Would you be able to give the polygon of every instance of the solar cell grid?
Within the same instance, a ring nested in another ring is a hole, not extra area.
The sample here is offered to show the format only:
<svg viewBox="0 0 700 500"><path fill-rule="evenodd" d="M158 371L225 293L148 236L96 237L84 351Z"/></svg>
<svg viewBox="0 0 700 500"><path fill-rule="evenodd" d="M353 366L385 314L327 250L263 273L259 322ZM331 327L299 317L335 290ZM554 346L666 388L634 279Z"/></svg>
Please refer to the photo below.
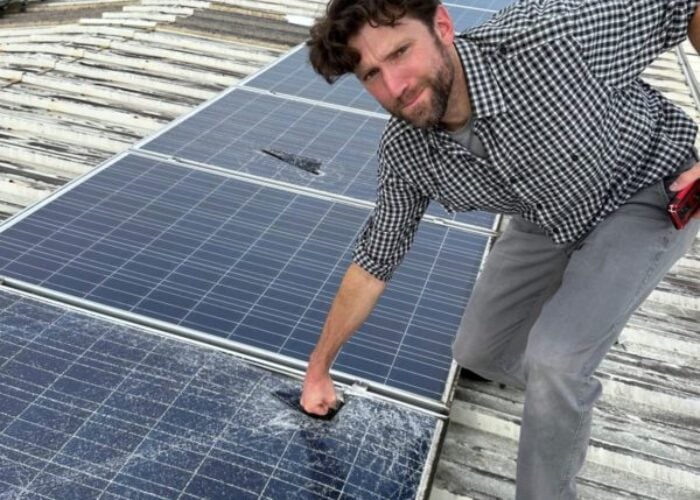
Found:
<svg viewBox="0 0 700 500"><path fill-rule="evenodd" d="M285 499L414 498L419 491L428 454L442 425L434 417L375 400L353 395L332 422L316 421L290 409L271 395L275 389L297 387L299 382L254 367L221 352L189 344L0 291L0 340L3 356L0 367L0 487L1 497L60 499L73 498L168 498Z"/></svg>
<svg viewBox="0 0 700 500"><path fill-rule="evenodd" d="M176 127L157 137L144 146L146 150L235 171L239 171L330 192L372 201L376 187L376 145L385 123L383 119L353 114L346 114L326 108L255 93L237 90L230 93ZM321 175L317 176L288 164L261 151L266 148L318 159L322 162Z"/></svg>
<svg viewBox="0 0 700 500"><path fill-rule="evenodd" d="M298 195L221 176L129 155L0 233L0 274L99 303L305 361L317 338L335 290L349 261L354 239L369 212L364 209ZM472 286L486 243L486 238L432 224L423 224L411 252L367 323L342 351L335 365L337 370L435 399L441 399L451 364L450 344Z"/></svg>
<svg viewBox="0 0 700 500"><path fill-rule="evenodd" d="M376 151L385 123L384 119L375 117L342 112L322 106L236 89L176 126L155 137L144 145L142 149L176 158L301 186L369 202L375 202L378 164ZM448 215L439 204L432 204L427 213L448 218L490 229L494 220L493 214L478 212ZM263 151L272 150L314 159L321 163L320 175L315 175Z"/></svg>

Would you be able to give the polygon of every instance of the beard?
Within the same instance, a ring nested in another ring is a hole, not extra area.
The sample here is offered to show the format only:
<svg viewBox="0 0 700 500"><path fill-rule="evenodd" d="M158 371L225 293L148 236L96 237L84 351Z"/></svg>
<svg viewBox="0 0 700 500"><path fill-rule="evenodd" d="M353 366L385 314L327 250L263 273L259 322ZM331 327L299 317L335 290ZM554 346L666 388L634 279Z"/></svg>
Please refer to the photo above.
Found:
<svg viewBox="0 0 700 500"><path fill-rule="evenodd" d="M447 51L441 44L436 44L440 52L440 57L437 63L437 71L421 80L416 88L407 91L395 101L387 111L393 115L408 122L417 128L426 129L432 128L440 124L446 112L449 98L454 80L454 67ZM428 103L416 103L410 111L403 108L425 90L430 93Z"/></svg>

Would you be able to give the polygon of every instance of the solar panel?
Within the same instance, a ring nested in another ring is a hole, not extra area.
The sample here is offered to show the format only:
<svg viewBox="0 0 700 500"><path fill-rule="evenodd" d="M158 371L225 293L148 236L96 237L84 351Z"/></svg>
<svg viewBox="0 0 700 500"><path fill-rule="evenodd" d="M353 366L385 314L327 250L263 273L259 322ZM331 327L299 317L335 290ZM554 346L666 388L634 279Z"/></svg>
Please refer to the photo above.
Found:
<svg viewBox="0 0 700 500"><path fill-rule="evenodd" d="M444 424L432 415L358 395L348 395L346 404L332 421L313 420L291 409L273 396L275 390L299 387L299 381L261 369L220 351L153 334L148 331L0 290L0 498L83 499L163 498L200 499L279 499L283 498L344 499L416 498L424 495L436 443Z"/></svg>
<svg viewBox="0 0 700 500"><path fill-rule="evenodd" d="M151 140L142 149L186 160L290 183L373 202L376 191L377 162L375 153L378 141L386 123L384 119L339 111L325 107L236 89L180 124ZM321 165L318 175L270 153L276 152L317 160Z"/></svg>
<svg viewBox="0 0 700 500"><path fill-rule="evenodd" d="M495 11L488 10L474 9L469 6L455 5L445 4L446 7L452 18L456 31L460 33L485 22L492 16Z"/></svg>
<svg viewBox="0 0 700 500"><path fill-rule="evenodd" d="M349 261L354 239L369 213L367 209L310 197L129 154L0 232L0 274L101 304L305 361L314 345L338 283ZM487 237L423 222L413 248L370 318L340 353L334 368L347 374L438 400L444 398L451 362L450 346L487 244Z"/></svg>
<svg viewBox="0 0 700 500"><path fill-rule="evenodd" d="M175 126L166 130L143 145L141 149L181 160L194 162L227 170L245 173L374 203L376 195L378 161L376 151L386 121L378 117L340 111L323 106L242 90L233 90ZM482 212L448 214L440 205L432 204L428 213L489 229L494 225L494 215Z"/></svg>
<svg viewBox="0 0 700 500"><path fill-rule="evenodd" d="M342 106L346 106L370 112L387 113L372 96L367 92L354 75L345 75L331 85L313 71L309 62L308 49L303 45L298 47L263 70L243 82L243 86L267 90L275 93L298 97Z"/></svg>

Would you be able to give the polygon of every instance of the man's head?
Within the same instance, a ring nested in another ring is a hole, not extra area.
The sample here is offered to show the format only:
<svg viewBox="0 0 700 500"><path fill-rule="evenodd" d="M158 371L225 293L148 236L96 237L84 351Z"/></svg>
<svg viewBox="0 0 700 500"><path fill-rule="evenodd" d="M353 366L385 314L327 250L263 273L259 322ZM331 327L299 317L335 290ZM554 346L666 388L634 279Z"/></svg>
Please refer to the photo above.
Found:
<svg viewBox="0 0 700 500"><path fill-rule="evenodd" d="M311 37L307 44L310 48L310 61L315 70L331 84L343 74L353 72L359 58L359 54L348 46L349 40L359 32L361 28L367 24L371 26L394 26L397 21L405 17L412 18L421 22L429 29L432 25L440 0L331 0L326 7L326 15L316 20L310 31Z"/></svg>
<svg viewBox="0 0 700 500"><path fill-rule="evenodd" d="M331 83L344 73L353 72L367 89L389 112L406 120L419 127L431 127L440 123L445 114L453 83L455 65L451 55L454 30L449 16L438 0L332 0L328 6L326 16L318 20L311 29L310 60L315 70Z"/></svg>

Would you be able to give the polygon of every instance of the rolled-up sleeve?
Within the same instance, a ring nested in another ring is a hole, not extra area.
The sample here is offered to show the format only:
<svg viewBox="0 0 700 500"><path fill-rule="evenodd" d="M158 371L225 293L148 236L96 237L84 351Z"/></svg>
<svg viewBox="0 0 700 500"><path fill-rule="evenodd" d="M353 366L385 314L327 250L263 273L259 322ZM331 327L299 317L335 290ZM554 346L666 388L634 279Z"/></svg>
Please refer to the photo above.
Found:
<svg viewBox="0 0 700 500"><path fill-rule="evenodd" d="M389 281L410 248L420 221L429 203L429 199L395 173L380 158L379 181L376 206L364 226L357 239L353 256L353 261L375 277L383 281Z"/></svg>
<svg viewBox="0 0 700 500"><path fill-rule="evenodd" d="M680 43L687 37L689 22L700 0L585 0L574 3L571 20L574 25L575 36L591 71L608 84L620 87L628 84L639 76L644 69L662 53Z"/></svg>

